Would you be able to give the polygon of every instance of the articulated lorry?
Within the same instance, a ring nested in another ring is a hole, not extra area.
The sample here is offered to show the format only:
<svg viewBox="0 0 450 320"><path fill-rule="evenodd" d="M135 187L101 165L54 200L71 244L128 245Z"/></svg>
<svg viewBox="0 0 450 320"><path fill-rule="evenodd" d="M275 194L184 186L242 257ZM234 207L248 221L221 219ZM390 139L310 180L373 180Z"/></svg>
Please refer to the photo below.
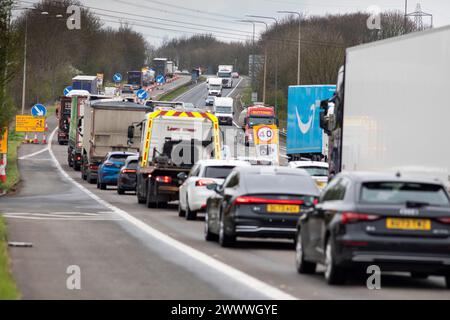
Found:
<svg viewBox="0 0 450 320"><path fill-rule="evenodd" d="M79 75L81 76L77 76L72 79L72 86L73 90L83 90L87 91L91 94L97 94L99 93L98 88L98 81L97 76L93 76Z"/></svg>
<svg viewBox="0 0 450 320"><path fill-rule="evenodd" d="M135 127L140 129L139 163L137 173L137 198L139 203L146 203L147 207L154 207L165 206L168 202L178 200L180 182L179 173L187 174L196 162L203 159L221 159L221 142L219 125L216 117L208 112L188 112L176 110L160 110L147 114L140 123L134 124L128 128L128 138L133 142Z"/></svg>
<svg viewBox="0 0 450 320"><path fill-rule="evenodd" d="M68 156L67 160L70 167L77 171L81 170L82 150L83 121L84 113L84 107L86 103L90 96L90 92L83 90L72 90L68 95L72 100L69 131L68 152Z"/></svg>
<svg viewBox="0 0 450 320"><path fill-rule="evenodd" d="M317 161L323 160L328 154L328 140L326 135L320 125L321 101L332 97L337 89L335 85L303 85L301 86L290 86L288 92L288 105L287 128L286 153L290 160L299 160L305 158Z"/></svg>
<svg viewBox="0 0 450 320"><path fill-rule="evenodd" d="M68 144L69 138L69 132L71 112L71 97L62 96L56 110L56 116L58 124L57 138L59 145Z"/></svg>
<svg viewBox="0 0 450 320"><path fill-rule="evenodd" d="M91 101L85 104L83 124L82 156L81 175L82 179L86 180L90 183L96 183L98 174L98 167L109 151L126 151L137 152L141 141L137 139L130 143L127 142L127 130L129 124L139 122L151 108L142 105L124 101L117 99L103 99Z"/></svg>
<svg viewBox="0 0 450 320"><path fill-rule="evenodd" d="M429 177L439 177L444 183L449 184L450 150L442 143L448 135L448 119L450 119L450 105L447 100L446 93L450 85L449 75L450 67L450 27L443 27L346 49L346 64L339 72L336 94L330 99L322 102L323 113L321 117L321 126L330 137L329 156L330 174L334 175L342 170L351 171L386 171L424 173Z"/></svg>
<svg viewBox="0 0 450 320"><path fill-rule="evenodd" d="M160 76L162 76L161 75L165 77L167 74L168 69L167 66L167 58L154 58L153 61L153 68L155 71L155 77Z"/></svg>
<svg viewBox="0 0 450 320"><path fill-rule="evenodd" d="M232 75L233 71L233 65L219 65L218 68L217 77L221 78L223 87L226 88L232 88L233 84L233 79Z"/></svg>

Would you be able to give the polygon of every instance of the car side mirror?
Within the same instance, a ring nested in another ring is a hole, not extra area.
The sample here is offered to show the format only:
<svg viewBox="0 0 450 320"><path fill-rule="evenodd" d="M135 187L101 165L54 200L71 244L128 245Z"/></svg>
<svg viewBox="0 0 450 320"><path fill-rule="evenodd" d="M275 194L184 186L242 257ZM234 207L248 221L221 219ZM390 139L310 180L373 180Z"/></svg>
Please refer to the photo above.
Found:
<svg viewBox="0 0 450 320"><path fill-rule="evenodd" d="M184 172L182 172L178 174L177 177L180 182L182 182L186 181L188 177L186 173Z"/></svg>
<svg viewBox="0 0 450 320"><path fill-rule="evenodd" d="M209 184L206 186L207 189L212 191L216 191L216 189L218 185L219 184L213 183Z"/></svg>

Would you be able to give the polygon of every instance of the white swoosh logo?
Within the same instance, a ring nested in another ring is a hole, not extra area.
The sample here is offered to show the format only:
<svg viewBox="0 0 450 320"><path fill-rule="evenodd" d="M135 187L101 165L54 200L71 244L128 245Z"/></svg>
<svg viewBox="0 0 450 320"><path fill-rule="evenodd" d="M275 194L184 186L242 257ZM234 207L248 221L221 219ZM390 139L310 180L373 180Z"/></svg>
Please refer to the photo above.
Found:
<svg viewBox="0 0 450 320"><path fill-rule="evenodd" d="M315 104L311 105L310 110L312 111L312 115L310 116L308 121L305 123L303 123L299 114L298 111L297 106L296 108L296 112L297 120L300 131L304 134L305 134L310 130L315 117Z"/></svg>

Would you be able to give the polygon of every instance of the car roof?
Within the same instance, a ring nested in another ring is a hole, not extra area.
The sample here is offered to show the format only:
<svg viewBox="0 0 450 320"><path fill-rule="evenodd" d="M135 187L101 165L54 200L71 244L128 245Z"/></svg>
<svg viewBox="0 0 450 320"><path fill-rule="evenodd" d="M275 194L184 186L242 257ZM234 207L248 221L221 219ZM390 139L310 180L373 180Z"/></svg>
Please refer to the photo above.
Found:
<svg viewBox="0 0 450 320"><path fill-rule="evenodd" d="M436 184L443 185L442 181L436 178L430 178L419 176L415 174L396 172L368 172L360 171L358 172L343 172L335 177L341 176L348 177L355 181L363 183L368 182L388 181L399 182L408 182L419 183Z"/></svg>
<svg viewBox="0 0 450 320"><path fill-rule="evenodd" d="M228 160L220 160L210 159L208 160L201 160L197 162L198 165L207 166L234 166L236 167L241 166L239 167L247 166L251 166L251 164L245 161L236 160L232 159Z"/></svg>
<svg viewBox="0 0 450 320"><path fill-rule="evenodd" d="M140 158L139 157L135 155L131 156L128 156L127 158L127 162L136 161Z"/></svg>
<svg viewBox="0 0 450 320"><path fill-rule="evenodd" d="M123 155L136 156L137 154L132 152L122 151L112 151L108 153L109 156L116 155Z"/></svg>
<svg viewBox="0 0 450 320"><path fill-rule="evenodd" d="M304 170L300 170L295 168L291 168L278 166L244 166L246 167L241 167L234 170L236 170L245 175L250 174L248 175L257 174L271 174L278 175L276 174L285 175L295 175L306 176L310 177L310 175Z"/></svg>
<svg viewBox="0 0 450 320"><path fill-rule="evenodd" d="M300 161L293 161L289 162L289 166L302 167L310 167L312 166L317 167L328 168L329 166L329 164L325 162L313 161L307 161L304 160Z"/></svg>

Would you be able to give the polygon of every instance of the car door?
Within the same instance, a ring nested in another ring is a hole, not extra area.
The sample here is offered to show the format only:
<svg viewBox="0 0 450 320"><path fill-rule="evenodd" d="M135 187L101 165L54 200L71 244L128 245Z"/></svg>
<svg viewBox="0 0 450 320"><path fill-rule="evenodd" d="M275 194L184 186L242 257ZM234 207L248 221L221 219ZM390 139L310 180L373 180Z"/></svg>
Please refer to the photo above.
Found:
<svg viewBox="0 0 450 320"><path fill-rule="evenodd" d="M240 176L239 172L235 172L224 186L222 201L221 206L222 214L227 215L230 213L230 210L238 189L239 187L240 180Z"/></svg>
<svg viewBox="0 0 450 320"><path fill-rule="evenodd" d="M101 183L102 181L101 177L102 177L104 163L108 160L109 155L108 153L102 161L98 168L98 179Z"/></svg>
<svg viewBox="0 0 450 320"><path fill-rule="evenodd" d="M319 261L323 261L325 257L325 247L327 239L328 230L328 226L330 222L335 216L337 212L336 209L339 205L339 203L343 201L350 183L349 179L345 177L341 177L336 179L328 189L324 193L314 211L314 215L311 220L312 222L311 234L313 239L311 242L314 247L315 255Z"/></svg>
<svg viewBox="0 0 450 320"><path fill-rule="evenodd" d="M216 193L208 199L209 208L208 217L212 223L210 225L213 232L218 233L219 232L220 220L221 216L220 215L225 188L229 185L231 180L233 180L236 173L232 172L226 179L222 185L218 188L218 192L214 192Z"/></svg>

